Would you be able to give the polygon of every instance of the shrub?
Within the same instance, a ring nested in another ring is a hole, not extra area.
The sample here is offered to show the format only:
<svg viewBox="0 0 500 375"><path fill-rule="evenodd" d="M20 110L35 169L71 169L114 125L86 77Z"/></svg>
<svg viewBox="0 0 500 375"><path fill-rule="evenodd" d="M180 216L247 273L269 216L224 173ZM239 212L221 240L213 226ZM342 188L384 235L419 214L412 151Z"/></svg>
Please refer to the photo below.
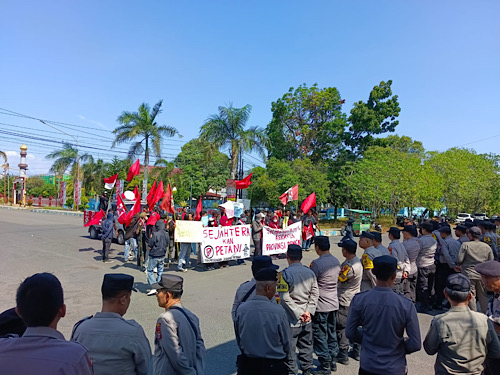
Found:
<svg viewBox="0 0 500 375"><path fill-rule="evenodd" d="M33 200L32 199L28 199L27 204L30 208L33 204Z"/></svg>

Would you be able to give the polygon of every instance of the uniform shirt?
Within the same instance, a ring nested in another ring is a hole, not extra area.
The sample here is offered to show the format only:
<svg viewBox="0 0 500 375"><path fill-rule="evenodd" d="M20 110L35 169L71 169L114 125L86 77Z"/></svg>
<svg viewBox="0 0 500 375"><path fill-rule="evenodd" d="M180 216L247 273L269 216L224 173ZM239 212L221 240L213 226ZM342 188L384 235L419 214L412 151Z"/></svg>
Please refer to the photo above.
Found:
<svg viewBox="0 0 500 375"><path fill-rule="evenodd" d="M494 257L495 260L498 260L499 254L500 241L500 237L494 232L487 232L479 239L491 247Z"/></svg>
<svg viewBox="0 0 500 375"><path fill-rule="evenodd" d="M403 245L405 248L407 252L410 264L410 267L409 276L414 275L417 273L417 266L416 261L420 252L420 245L417 238L415 237L411 237L410 239L406 240L403 241Z"/></svg>
<svg viewBox="0 0 500 375"><path fill-rule="evenodd" d="M376 276L372 273L373 265L373 260L377 257L382 255L379 250L372 246L366 249L365 249L361 260L363 268L363 271L361 287L361 291L365 291L373 288L376 284Z"/></svg>
<svg viewBox="0 0 500 375"><path fill-rule="evenodd" d="M456 264L461 266L462 270L462 273L468 277L472 280L481 280L481 276L474 268L475 265L482 263L489 260L493 260L493 254L491 248L486 244L482 242L478 241L470 241L462 244L458 255L456 260Z"/></svg>
<svg viewBox="0 0 500 375"><path fill-rule="evenodd" d="M265 296L256 295L240 305L237 311L235 325L236 339L238 346L243 354L249 357L257 358L276 359L282 359L286 357L289 351L290 345L290 325L284 309L271 301Z"/></svg>
<svg viewBox="0 0 500 375"><path fill-rule="evenodd" d="M153 374L200 375L204 374L204 366L205 348L199 326L199 319L190 311L182 307L180 303L170 308L158 318L156 326L155 339L155 349L153 359ZM188 316L190 320L180 311L176 308L182 308ZM190 321L194 326L194 331Z"/></svg>
<svg viewBox="0 0 500 375"><path fill-rule="evenodd" d="M456 261L461 245L459 241L455 239L450 235L444 239L442 243L441 252L439 258L439 262L443 264L448 264L449 268L454 268L456 265Z"/></svg>
<svg viewBox="0 0 500 375"><path fill-rule="evenodd" d="M337 284L340 271L340 262L330 253L322 255L311 263L310 267L316 276L319 290L319 297L316 312L327 312L339 310L339 305L337 291Z"/></svg>
<svg viewBox="0 0 500 375"><path fill-rule="evenodd" d="M28 327L22 337L18 338L6 338L0 339L0 371L2 374L17 375L26 375L30 374L43 375L90 375L94 374L90 357L86 348L82 345L78 343L66 341L63 335L58 331L49 327Z"/></svg>
<svg viewBox="0 0 500 375"><path fill-rule="evenodd" d="M71 339L82 344L88 349L93 362L96 375L105 374L147 374L151 365L151 350L149 342L146 337L143 329L138 323L133 320L125 320L119 313L105 312L98 312L91 318L83 320L75 326Z"/></svg>
<svg viewBox="0 0 500 375"><path fill-rule="evenodd" d="M472 311L466 306L452 306L448 312L435 316L432 322L423 344L426 353L430 355L437 353L435 365L435 374L441 375L464 373L474 375L480 375L483 369L482 365L486 358L487 353L489 358L500 358L500 344L496 336L492 323L484 314Z"/></svg>
<svg viewBox="0 0 500 375"><path fill-rule="evenodd" d="M468 242L470 241L466 234L462 235L458 240L462 245L464 242Z"/></svg>
<svg viewBox="0 0 500 375"><path fill-rule="evenodd" d="M391 255L389 249L381 244L379 244L379 245L375 247L379 252L381 254L378 256L385 255Z"/></svg>
<svg viewBox="0 0 500 375"><path fill-rule="evenodd" d="M371 290L355 295L350 305L345 332L348 339L354 342L361 343L361 356L360 367L366 371L394 375L406 375L406 355L421 349L421 341L418 317L412 301L396 293L390 288L376 286ZM404 338L405 329L409 338ZM362 330L357 329L361 326Z"/></svg>
<svg viewBox="0 0 500 375"><path fill-rule="evenodd" d="M500 293L496 293L493 297L489 302L488 304L487 315L490 320L494 323L494 327L498 328L497 329L496 331L499 338L500 340Z"/></svg>
<svg viewBox="0 0 500 375"><path fill-rule="evenodd" d="M236 292L231 313L233 323L236 319L236 312L241 303L244 302L243 299L250 290L253 289L249 296L248 296L247 300L254 296L255 296L255 292L256 282L255 278L252 278L251 280L244 283L239 286ZM276 299L277 298L273 297L272 302L277 303Z"/></svg>
<svg viewBox="0 0 500 375"><path fill-rule="evenodd" d="M409 273L410 269L410 263L408 255L406 250L402 243L396 239L390 243L389 247L389 251L391 256L397 259L399 269L397 271L397 279L399 280L403 277L403 272Z"/></svg>
<svg viewBox="0 0 500 375"><path fill-rule="evenodd" d="M339 273L338 291L339 305L345 307L349 307L354 296L356 294L360 292L361 283L363 272L363 267L359 258L355 257L349 260L346 259L341 265L340 275Z"/></svg>
<svg viewBox="0 0 500 375"><path fill-rule="evenodd" d="M428 267L434 265L435 258L435 254L437 249L437 242L431 234L421 236L418 240L420 245L420 251L416 261L417 267L420 268Z"/></svg>
<svg viewBox="0 0 500 375"><path fill-rule="evenodd" d="M282 271L281 276L283 280L287 285L288 291L280 292L280 303L284 308L290 323L292 327L297 327L303 324L310 324L311 322L305 323L301 322L300 318L304 312L308 312L312 315L314 315L319 296L319 291L316 277L313 271L300 263L292 263L286 269Z"/></svg>

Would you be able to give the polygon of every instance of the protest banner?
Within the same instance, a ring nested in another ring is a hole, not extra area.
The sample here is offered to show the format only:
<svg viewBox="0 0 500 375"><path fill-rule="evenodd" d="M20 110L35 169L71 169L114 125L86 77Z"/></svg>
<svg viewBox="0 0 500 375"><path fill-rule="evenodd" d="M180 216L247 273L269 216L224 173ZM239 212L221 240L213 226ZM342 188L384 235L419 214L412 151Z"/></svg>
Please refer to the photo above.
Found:
<svg viewBox="0 0 500 375"><path fill-rule="evenodd" d="M264 225L263 232L263 240L262 255L274 255L287 252L287 248L289 244L294 244L301 245L301 231L302 223L298 222L288 226L286 229L273 229Z"/></svg>
<svg viewBox="0 0 500 375"><path fill-rule="evenodd" d="M203 263L211 263L238 259L242 259L250 257L250 244L251 232L250 225L237 225L239 226L216 227L207 227L203 228L202 233L201 257Z"/></svg>
<svg viewBox="0 0 500 375"><path fill-rule="evenodd" d="M175 230L175 242L192 243L198 243L202 242L202 229L203 229L201 221L197 221L177 220Z"/></svg>

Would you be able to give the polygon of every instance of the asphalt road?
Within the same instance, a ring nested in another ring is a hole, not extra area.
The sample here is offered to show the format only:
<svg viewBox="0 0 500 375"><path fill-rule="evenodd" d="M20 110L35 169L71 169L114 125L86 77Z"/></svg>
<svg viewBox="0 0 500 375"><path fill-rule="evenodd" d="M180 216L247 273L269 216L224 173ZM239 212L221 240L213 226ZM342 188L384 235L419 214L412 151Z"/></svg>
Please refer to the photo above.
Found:
<svg viewBox="0 0 500 375"><path fill-rule="evenodd" d="M123 246L112 243L111 259L115 261L109 265L101 262L101 241L90 239L83 225L83 218L5 209L0 209L0 283L4 289L0 296L0 312L15 306L15 294L17 288L24 278L38 272L51 272L59 278L63 286L67 311L66 317L60 321L58 328L68 339L75 323L82 318L101 310L100 289L104 273L121 272L134 276L138 293L133 293L131 305L124 318L136 320L142 325L151 344L153 346L155 322L163 310L157 305L156 296L146 296L148 286L145 273L139 271L133 263L123 263ZM207 348L206 375L235 374L235 358L239 351L235 342L230 312L236 288L252 277L248 260L247 265L235 266L215 271L193 270L181 275L185 278L183 304L200 318L202 334ZM407 357L409 374L432 374L435 357L429 356L422 350ZM338 374L358 374L358 363L352 360L349 366L338 365ZM423 340L433 316L425 314L418 314ZM331 237L332 253L342 262L341 250L336 245L341 237ZM303 263L307 265L317 256L313 250L304 254ZM276 260L282 269L287 266L286 260ZM165 272L176 272L173 266ZM384 243L389 243L385 234Z"/></svg>

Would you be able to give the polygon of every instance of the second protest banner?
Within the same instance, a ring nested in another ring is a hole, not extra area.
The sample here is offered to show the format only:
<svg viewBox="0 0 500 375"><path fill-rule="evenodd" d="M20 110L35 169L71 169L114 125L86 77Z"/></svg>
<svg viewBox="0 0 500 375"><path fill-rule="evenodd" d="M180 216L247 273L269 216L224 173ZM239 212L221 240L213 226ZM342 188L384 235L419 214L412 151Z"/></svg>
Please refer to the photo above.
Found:
<svg viewBox="0 0 500 375"><path fill-rule="evenodd" d="M216 227L204 227L202 231L202 236L201 255L203 263L211 263L238 259L242 259L250 257L250 242L251 234L250 225L237 225L239 226Z"/></svg>
<svg viewBox="0 0 500 375"><path fill-rule="evenodd" d="M301 229L302 223L298 222L288 226L286 229L273 229L264 225L263 232L263 238L262 255L273 255L287 252L287 248L289 244L294 244L301 245Z"/></svg>

